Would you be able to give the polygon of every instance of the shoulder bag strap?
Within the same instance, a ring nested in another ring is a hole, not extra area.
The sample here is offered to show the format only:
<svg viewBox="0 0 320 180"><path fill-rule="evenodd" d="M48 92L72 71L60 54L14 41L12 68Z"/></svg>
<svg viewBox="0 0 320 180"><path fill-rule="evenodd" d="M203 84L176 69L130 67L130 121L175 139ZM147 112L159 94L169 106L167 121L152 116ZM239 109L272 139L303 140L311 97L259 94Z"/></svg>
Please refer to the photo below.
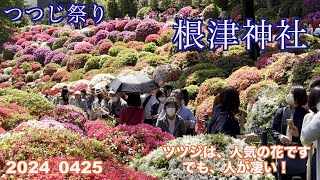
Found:
<svg viewBox="0 0 320 180"><path fill-rule="evenodd" d="M143 104L143 108L145 108L150 99L152 95L149 95L146 99Z"/></svg>
<svg viewBox="0 0 320 180"><path fill-rule="evenodd" d="M283 109L281 123L281 132L279 133L283 134L283 128L284 118L285 112L287 107L284 107Z"/></svg>

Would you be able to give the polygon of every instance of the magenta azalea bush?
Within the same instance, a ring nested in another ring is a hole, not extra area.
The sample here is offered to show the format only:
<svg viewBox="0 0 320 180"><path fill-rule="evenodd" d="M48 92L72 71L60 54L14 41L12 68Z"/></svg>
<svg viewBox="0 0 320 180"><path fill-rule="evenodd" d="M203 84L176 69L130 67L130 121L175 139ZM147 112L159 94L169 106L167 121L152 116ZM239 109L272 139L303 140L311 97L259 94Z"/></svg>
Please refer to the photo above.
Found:
<svg viewBox="0 0 320 180"><path fill-rule="evenodd" d="M44 64L46 57L46 55L47 57L50 52L51 54L51 49L47 48L38 48L38 49L34 51L33 56L34 56L34 60L40 63L40 64Z"/></svg>
<svg viewBox="0 0 320 180"><path fill-rule="evenodd" d="M152 19L145 19L147 20L143 20L137 27L135 33L136 31L136 37L139 39L144 40L148 35L153 34L157 34L160 29L161 29L161 25L156 21Z"/></svg>
<svg viewBox="0 0 320 180"><path fill-rule="evenodd" d="M76 44L74 48L74 54L90 53L94 48L94 45L91 44L87 42L81 42L77 44Z"/></svg>
<svg viewBox="0 0 320 180"><path fill-rule="evenodd" d="M82 128L87 120L87 116L83 110L74 106L70 105L58 105L54 111L50 114L47 116L42 117L41 120L44 120L48 118L52 118L57 121L61 123L70 123L74 125L76 125Z"/></svg>
<svg viewBox="0 0 320 180"><path fill-rule="evenodd" d="M140 24L141 20L139 19L135 19L131 20L125 25L124 30L129 31L135 31L138 25Z"/></svg>
<svg viewBox="0 0 320 180"><path fill-rule="evenodd" d="M178 15L179 14L181 18L187 18L191 13L193 9L191 6L187 6L187 7L182 8L178 11Z"/></svg>

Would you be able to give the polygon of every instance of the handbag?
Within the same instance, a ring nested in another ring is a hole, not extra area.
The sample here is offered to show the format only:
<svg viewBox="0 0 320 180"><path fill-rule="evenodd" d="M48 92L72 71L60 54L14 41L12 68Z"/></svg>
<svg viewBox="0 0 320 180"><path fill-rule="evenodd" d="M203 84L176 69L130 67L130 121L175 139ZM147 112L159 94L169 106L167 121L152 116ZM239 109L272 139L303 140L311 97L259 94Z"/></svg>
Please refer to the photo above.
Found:
<svg viewBox="0 0 320 180"><path fill-rule="evenodd" d="M289 175L299 175L307 172L306 171L307 158L305 159L301 159L298 153L296 153L296 158L294 159L292 159L288 157L286 152L285 151L283 161L286 161L286 174ZM284 129L282 129L284 121L284 116L286 108L283 108L282 118L281 125L281 135L283 130ZM279 162L278 167L279 165L279 170L281 169L280 164Z"/></svg>

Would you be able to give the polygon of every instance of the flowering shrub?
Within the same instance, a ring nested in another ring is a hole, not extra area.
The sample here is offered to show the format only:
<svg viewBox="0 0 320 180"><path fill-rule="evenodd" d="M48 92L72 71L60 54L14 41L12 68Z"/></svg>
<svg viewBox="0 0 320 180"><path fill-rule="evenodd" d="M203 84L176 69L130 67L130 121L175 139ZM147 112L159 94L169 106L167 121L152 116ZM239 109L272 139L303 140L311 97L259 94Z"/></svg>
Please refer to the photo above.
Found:
<svg viewBox="0 0 320 180"><path fill-rule="evenodd" d="M59 59L61 63L61 57L65 58L63 57L65 57L64 53L57 51L51 51L53 52L49 52L46 56L46 60L45 58L44 64L48 64L48 63L52 62L56 61L55 62L59 63Z"/></svg>
<svg viewBox="0 0 320 180"><path fill-rule="evenodd" d="M287 53L285 53L277 60L269 66L266 69L266 78L272 80L274 80L276 83L281 84L287 83L291 73L292 73L292 68L294 65L294 64L298 62L299 58L293 54Z"/></svg>
<svg viewBox="0 0 320 180"><path fill-rule="evenodd" d="M130 31L124 35L123 40L125 42L134 41L136 38L136 33L134 32L130 32Z"/></svg>
<svg viewBox="0 0 320 180"><path fill-rule="evenodd" d="M46 129L51 128L57 130L61 129L65 129L63 125L60 123L54 120L50 120L52 119L48 120L44 120L38 121L34 120L30 120L26 122L24 122L20 124L15 128L14 127L14 131L18 132L19 131L23 131L29 128L35 128L43 130Z"/></svg>
<svg viewBox="0 0 320 180"><path fill-rule="evenodd" d="M156 43L158 38L161 37L159 35L155 34L151 34L147 36L145 40L145 43L155 42Z"/></svg>
<svg viewBox="0 0 320 180"><path fill-rule="evenodd" d="M264 81L263 81L253 84L252 84L245 90L240 92L241 105L245 110L247 107L247 105L251 105L250 106L254 103L255 103L258 98L259 93L266 88L270 86L275 86L277 85L274 81L268 80Z"/></svg>
<svg viewBox="0 0 320 180"><path fill-rule="evenodd" d="M202 13L204 20L206 20L210 18L217 19L218 19L219 16L222 11L218 6L214 4L211 4L205 8L202 12Z"/></svg>
<svg viewBox="0 0 320 180"><path fill-rule="evenodd" d="M37 94L33 93L28 93L23 91L12 89L0 89L0 95L3 96L0 100L0 102L5 103L14 103L18 104L23 107L25 107L29 111L31 115L37 116L41 116L49 112L53 109L53 105L52 104L48 102L48 100L41 96Z"/></svg>
<svg viewBox="0 0 320 180"><path fill-rule="evenodd" d="M4 44L3 47L3 59L6 60L12 60L15 54L18 52L23 50L21 46L17 45Z"/></svg>
<svg viewBox="0 0 320 180"><path fill-rule="evenodd" d="M213 68L211 69L207 69L196 71L191 74L187 77L186 82L186 84L187 86L192 85L201 85L206 79L216 77L226 77L227 74L226 71L223 70L219 68Z"/></svg>
<svg viewBox="0 0 320 180"><path fill-rule="evenodd" d="M63 71L58 71L54 73L53 74L51 77L50 81L61 82L62 82L68 79L71 75L71 73L65 70L61 70Z"/></svg>
<svg viewBox="0 0 320 180"><path fill-rule="evenodd" d="M52 50L58 49L63 47L64 43L68 40L68 37L64 36L61 37L56 39L52 45Z"/></svg>
<svg viewBox="0 0 320 180"><path fill-rule="evenodd" d="M225 80L224 80L220 78L211 78L206 80L200 85L199 90L198 97L197 95L196 101L196 105L198 105L200 104L206 99L210 96L215 96L220 93L221 90L227 85Z"/></svg>
<svg viewBox="0 0 320 180"><path fill-rule="evenodd" d="M254 103L248 115L247 122L245 125L245 132L248 133L269 130L267 129L271 128L273 117L275 113L278 108L284 105L283 103L285 99L285 97L287 93L286 88L276 85L275 86L271 86L266 88L260 92L258 96L258 100Z"/></svg>
<svg viewBox="0 0 320 180"><path fill-rule="evenodd" d="M27 84L24 82L17 82L15 85L16 90L17 89L20 89Z"/></svg>
<svg viewBox="0 0 320 180"><path fill-rule="evenodd" d="M153 77L152 79L156 81L155 82L159 83L160 82L168 82L177 80L181 72L180 68L175 65L171 64L165 64L167 65L162 65L158 67L154 70Z"/></svg>
<svg viewBox="0 0 320 180"><path fill-rule="evenodd" d="M0 127L1 127L6 130L11 130L21 123L25 121L29 120L34 117L29 114L27 109L18 105L9 103L1 103L0 106Z"/></svg>
<svg viewBox="0 0 320 180"><path fill-rule="evenodd" d="M174 137L170 134L162 132L161 129L145 124L143 124L132 126L122 125L113 128L105 125L105 123L101 121L96 121L92 122L88 122L85 126L89 138L95 138L100 141L102 141L108 146L110 146L111 151L115 156L119 162L124 163L130 162L134 156L144 156L157 147L164 145L168 141L173 139Z"/></svg>
<svg viewBox="0 0 320 180"><path fill-rule="evenodd" d="M129 21L127 20L120 20L122 21L118 21L115 26L115 29L119 31L123 31L126 25Z"/></svg>
<svg viewBox="0 0 320 180"><path fill-rule="evenodd" d="M127 179L152 180L158 179L144 174L122 166L118 163L110 160L106 161L103 161L102 165L103 169L102 173L98 174L75 174L77 173L69 174L61 174L59 170L59 163L66 160L69 164L73 164L76 161L82 162L86 160L85 158L62 156L64 157L58 156L59 157L47 158L39 162L41 165L43 161L48 161L50 169L50 173L46 174L44 172L40 172L36 174L19 174L11 175L10 178L23 179L49 179L47 180L64 179L68 180L77 179L106 179L110 180ZM85 167L80 164L79 168L84 169Z"/></svg>
<svg viewBox="0 0 320 180"><path fill-rule="evenodd" d="M69 105L58 105L54 111L49 116L53 117L56 121L63 123L70 123L76 125L80 127L83 127L84 123L87 121L87 117L85 113L83 110L77 107ZM45 115L42 119L46 118L46 116Z"/></svg>
<svg viewBox="0 0 320 180"><path fill-rule="evenodd" d="M74 50L74 54L90 53L94 48L94 45L91 44L87 42L82 42L78 43L76 46L75 44Z"/></svg>
<svg viewBox="0 0 320 180"><path fill-rule="evenodd" d="M149 7L141 7L143 8L139 9L139 11L138 11L136 16L141 19L143 19L145 16L146 15L153 10Z"/></svg>
<svg viewBox="0 0 320 180"><path fill-rule="evenodd" d="M70 72L80 68L83 68L85 64L92 56L88 54L78 54L80 55L75 55L70 58L67 62L67 70Z"/></svg>
<svg viewBox="0 0 320 180"><path fill-rule="evenodd" d="M113 43L111 42L103 42L99 47L99 52L101 55L104 54L108 54L109 49L112 47Z"/></svg>
<svg viewBox="0 0 320 180"><path fill-rule="evenodd" d="M0 135L3 134L7 133L6 132L6 130L4 130L1 126L0 128Z"/></svg>
<svg viewBox="0 0 320 180"><path fill-rule="evenodd" d="M31 45L26 47L23 49L23 54L28 54L33 55L33 54L38 48L39 47L35 45Z"/></svg>
<svg viewBox="0 0 320 180"><path fill-rule="evenodd" d="M0 142L1 146L0 147L1 156L6 160L11 160L15 161L24 160L40 160L51 157L68 155L76 157L80 157L88 160L92 160L96 159L105 160L110 159L110 152L107 146L105 146L100 142L93 139L88 139L82 138L80 134L75 133L71 133L66 130L58 130L49 128L44 130L33 128L24 133L15 133L10 136L3 138Z"/></svg>
<svg viewBox="0 0 320 180"><path fill-rule="evenodd" d="M177 65L181 68L183 69L197 64L200 62L200 54L198 52L194 51L187 51L189 52L179 53L175 55L171 58L172 62Z"/></svg>
<svg viewBox="0 0 320 180"><path fill-rule="evenodd" d="M319 67L320 63L320 51L317 51L309 53L306 57L305 57L300 60L294 66L292 70L292 74L289 81L293 84L296 85L307 85L306 82L308 80L312 78L312 76L311 78L313 72L316 67Z"/></svg>
<svg viewBox="0 0 320 180"><path fill-rule="evenodd" d="M107 38L111 40L111 41L115 43L115 42L120 41L121 41L123 40L119 38L122 38L120 36L120 32L118 31L112 31L108 34Z"/></svg>
<svg viewBox="0 0 320 180"><path fill-rule="evenodd" d="M33 56L34 56L34 60L40 63L40 64L44 64L46 57L51 51L49 48L38 48L38 49L34 51Z"/></svg>
<svg viewBox="0 0 320 180"><path fill-rule="evenodd" d="M167 43L170 43L172 40L175 32L171 29L173 28L168 29L170 30L164 31L164 32L160 34L159 39L158 37L157 41L159 45L163 45Z"/></svg>
<svg viewBox="0 0 320 180"><path fill-rule="evenodd" d="M199 91L199 87L195 85L191 85L185 88L187 91L189 95L189 98L192 100L194 100L196 97Z"/></svg>
<svg viewBox="0 0 320 180"><path fill-rule="evenodd" d="M26 54L28 55L22 55L22 56L18 58L17 65L19 66L24 62L30 62L34 61L34 56L32 55Z"/></svg>
<svg viewBox="0 0 320 180"><path fill-rule="evenodd" d="M95 37L96 39L95 40L95 44L97 44L100 40L104 39L108 36L109 32L105 30L101 30L98 32L97 33Z"/></svg>
<svg viewBox="0 0 320 180"><path fill-rule="evenodd" d="M128 50L123 50L121 51L120 51L117 57L121 63L122 65L129 66L135 66L138 60L138 58L137 53L133 52L124 52Z"/></svg>
<svg viewBox="0 0 320 180"><path fill-rule="evenodd" d="M161 27L161 26L157 21L150 19L145 19L147 20L143 20L137 27L135 33L136 31L136 35L137 39L142 40L144 41L147 36L151 34L157 34Z"/></svg>
<svg viewBox="0 0 320 180"><path fill-rule="evenodd" d="M58 64L54 63L50 63L46 65L43 70L44 75L47 75L52 76L61 66Z"/></svg>
<svg viewBox="0 0 320 180"><path fill-rule="evenodd" d="M74 50L75 45L76 45L80 42L74 42L67 45L67 50Z"/></svg>
<svg viewBox="0 0 320 180"><path fill-rule="evenodd" d="M253 67L249 67L245 66L247 67L243 67L231 74L227 80L227 83L232 86L240 92L240 91L244 90L250 86L250 85L258 82L262 79L262 75L260 71L257 69Z"/></svg>
<svg viewBox="0 0 320 180"><path fill-rule="evenodd" d="M220 135L209 135L187 136L170 141L167 145L170 146L181 146L192 145L197 146L200 144L205 145L203 144L211 145L215 145L218 153L222 155L222 158L218 161L214 161L200 157L196 161L203 161L208 167L212 168L217 172L214 174L207 174L203 175L198 172L191 174L187 173L186 166L183 166L183 162L189 162L194 161L194 158L191 158L189 154L181 160L179 157L180 153L175 153L172 158L168 159L164 158L164 153L161 147L158 148L146 156L139 159L135 159L129 166L137 171L146 173L152 176L155 176L161 179L227 179L257 179L262 178L267 179L271 179L275 178L271 175L266 175L266 177L251 175L249 172L244 174L238 175L232 174L224 175L223 172L227 165L227 163L230 159L229 155L231 155L235 148L235 145L239 145L240 153L244 153L241 150L245 145L244 141L219 134ZM235 164L233 166L237 164L236 160L231 162Z"/></svg>
<svg viewBox="0 0 320 180"><path fill-rule="evenodd" d="M141 21L140 19L135 19L131 20L125 25L124 30L127 31L135 31L136 29L136 28Z"/></svg>
<svg viewBox="0 0 320 180"><path fill-rule="evenodd" d="M204 120L206 114L207 115L210 117L212 117L213 104L215 97L216 96L210 96L208 95L206 99L205 99L197 106L196 111L196 116L198 120L196 126L196 131L198 134L206 132Z"/></svg>
<svg viewBox="0 0 320 180"><path fill-rule="evenodd" d="M100 62L105 60L100 56L94 56L90 58L86 63L84 67L85 72L87 72L93 69L100 69L100 68L104 62Z"/></svg>
<svg viewBox="0 0 320 180"><path fill-rule="evenodd" d="M191 6L186 6L188 7L184 7L179 10L178 13L179 14L181 18L186 18L191 14L192 10L193 10Z"/></svg>
<svg viewBox="0 0 320 180"><path fill-rule="evenodd" d="M10 75L6 74L0 74L0 82L5 82L9 80L10 79Z"/></svg>
<svg viewBox="0 0 320 180"><path fill-rule="evenodd" d="M72 36L71 36L69 40L68 41L69 44L75 42L81 42L85 39L83 38L86 38L86 36L82 34L76 34Z"/></svg>

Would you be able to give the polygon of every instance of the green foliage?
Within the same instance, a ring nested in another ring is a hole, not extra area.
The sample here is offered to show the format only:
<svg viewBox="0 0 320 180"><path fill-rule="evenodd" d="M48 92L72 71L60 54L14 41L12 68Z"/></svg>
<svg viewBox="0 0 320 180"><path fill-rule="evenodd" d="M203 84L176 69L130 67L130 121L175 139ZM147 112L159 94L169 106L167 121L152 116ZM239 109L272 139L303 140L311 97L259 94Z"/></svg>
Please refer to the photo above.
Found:
<svg viewBox="0 0 320 180"><path fill-rule="evenodd" d="M195 99L199 91L199 87L195 85L191 85L187 87L186 88L187 92L188 90L189 98L191 99Z"/></svg>
<svg viewBox="0 0 320 180"><path fill-rule="evenodd" d="M153 10L155 10L158 6L158 0L148 0L148 6Z"/></svg>
<svg viewBox="0 0 320 180"><path fill-rule="evenodd" d="M215 19L219 19L218 18L222 10L216 5L214 4L210 4L210 5L206 7L203 11L203 16L204 20L211 18Z"/></svg>
<svg viewBox="0 0 320 180"><path fill-rule="evenodd" d="M71 82L72 82L83 79L85 72L84 68L83 68L73 71L69 79L67 80Z"/></svg>
<svg viewBox="0 0 320 180"><path fill-rule="evenodd" d="M161 46L171 42L174 35L175 31L171 31L172 30L168 31L164 32L166 33L161 33L160 37L157 39L158 44Z"/></svg>
<svg viewBox="0 0 320 180"><path fill-rule="evenodd" d="M254 66L254 61L250 59L242 59L241 57L237 57L233 56L231 57L224 57L214 60L213 63L216 67L218 67L224 70L229 74L243 66Z"/></svg>
<svg viewBox="0 0 320 180"><path fill-rule="evenodd" d="M103 58L100 62L102 64L100 64L102 68L106 68L111 66L114 60L115 61L116 61L116 57L113 57L108 55L104 57Z"/></svg>
<svg viewBox="0 0 320 180"><path fill-rule="evenodd" d="M68 37L64 36L63 36L59 38L55 40L55 41L52 46L52 50L58 49L63 47L64 43L68 40Z"/></svg>
<svg viewBox="0 0 320 180"><path fill-rule="evenodd" d="M106 4L107 16L112 19L114 19L118 17L119 17L120 11L119 13L118 7L117 0L106 0Z"/></svg>
<svg viewBox="0 0 320 180"><path fill-rule="evenodd" d="M158 0L158 7L163 10L165 10L169 8L171 8L172 0Z"/></svg>
<svg viewBox="0 0 320 180"><path fill-rule="evenodd" d="M144 18L144 15L152 11L153 10L149 7L144 7L142 8L138 11L136 16L139 18L142 18L140 19Z"/></svg>
<svg viewBox="0 0 320 180"><path fill-rule="evenodd" d="M85 72L87 72L93 69L99 69L100 67L100 63L101 59L100 56L94 56L90 58L86 63L84 67Z"/></svg>
<svg viewBox="0 0 320 180"><path fill-rule="evenodd" d="M212 69L208 69L196 71L193 73L188 77L187 76L186 84L187 86L192 85L201 85L206 79L216 77L225 77L227 76L227 72L225 70L218 68L214 68Z"/></svg>
<svg viewBox="0 0 320 180"><path fill-rule="evenodd" d="M122 64L126 66L135 66L138 60L138 58L137 53L127 52L120 56L120 59L119 59Z"/></svg>
<svg viewBox="0 0 320 180"><path fill-rule="evenodd" d="M145 51L149 52L154 53L157 48L157 47L156 43L152 42L145 44L142 48L143 51Z"/></svg>
<svg viewBox="0 0 320 180"><path fill-rule="evenodd" d="M19 105L25 108L29 111L31 115L37 116L41 116L46 114L52 110L53 110L54 106L54 105L50 103L47 99L40 95L33 93L29 93L15 89L3 88L5 89L0 89L0 94L2 97L0 100L0 102L5 103L14 103Z"/></svg>
<svg viewBox="0 0 320 180"><path fill-rule="evenodd" d="M70 58L67 63L67 70L70 72L84 67L86 62L92 57L90 54L77 54L79 55L75 55Z"/></svg>
<svg viewBox="0 0 320 180"><path fill-rule="evenodd" d="M142 58L147 56L154 55L153 53L144 51L140 51L138 54L138 58Z"/></svg>
<svg viewBox="0 0 320 180"><path fill-rule="evenodd" d="M127 14L131 17L135 16L137 12L137 5L136 1L130 0L117 0L119 11L121 14L121 16L125 16Z"/></svg>
<svg viewBox="0 0 320 180"><path fill-rule="evenodd" d="M129 49L123 46L114 46L110 48L109 51L109 55L115 57L119 54L119 52L126 49Z"/></svg>
<svg viewBox="0 0 320 180"><path fill-rule="evenodd" d="M32 70L32 64L29 62L23 62L20 66L24 71L25 74Z"/></svg>
<svg viewBox="0 0 320 180"><path fill-rule="evenodd" d="M168 59L162 56L156 55L151 53L150 55L146 55L142 57L139 58L139 61L143 61L147 63L151 66L155 66L163 64L167 62L168 60Z"/></svg>
<svg viewBox="0 0 320 180"><path fill-rule="evenodd" d="M278 15L279 17L283 18L298 17L302 17L303 7L303 0L286 0L281 3L279 8Z"/></svg>

